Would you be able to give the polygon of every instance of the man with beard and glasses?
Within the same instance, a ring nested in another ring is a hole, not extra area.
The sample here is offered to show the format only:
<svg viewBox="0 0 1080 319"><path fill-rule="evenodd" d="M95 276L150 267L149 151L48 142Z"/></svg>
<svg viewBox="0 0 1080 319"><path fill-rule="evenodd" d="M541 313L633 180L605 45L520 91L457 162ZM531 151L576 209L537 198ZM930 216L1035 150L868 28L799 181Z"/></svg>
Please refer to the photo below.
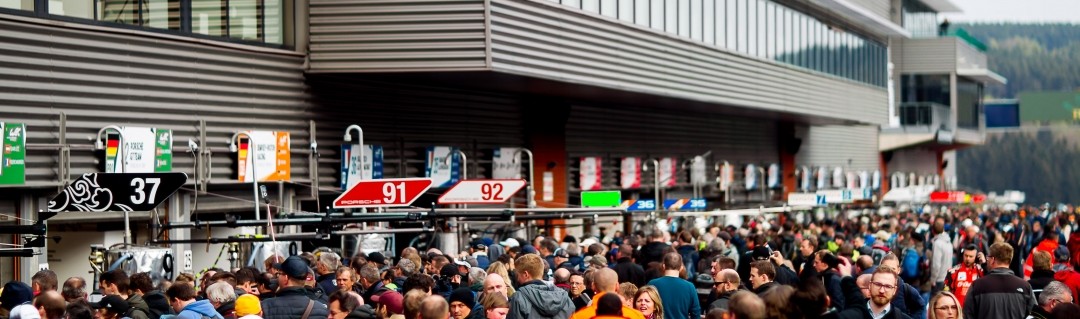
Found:
<svg viewBox="0 0 1080 319"><path fill-rule="evenodd" d="M894 309L891 305L892 300L896 294L899 282L898 275L886 267L879 267L871 276L869 284L870 299L863 304L864 297L855 283L854 279L850 277L850 265L845 263L841 271L844 276L842 283L846 300L847 308L837 314L838 319L912 319L908 315Z"/></svg>

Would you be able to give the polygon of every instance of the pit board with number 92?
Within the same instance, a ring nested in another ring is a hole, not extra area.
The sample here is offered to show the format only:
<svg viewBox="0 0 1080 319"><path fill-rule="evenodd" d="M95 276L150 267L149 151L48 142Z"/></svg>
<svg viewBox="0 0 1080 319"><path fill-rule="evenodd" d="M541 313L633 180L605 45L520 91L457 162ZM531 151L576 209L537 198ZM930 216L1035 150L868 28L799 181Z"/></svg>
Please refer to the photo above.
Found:
<svg viewBox="0 0 1080 319"><path fill-rule="evenodd" d="M438 200L438 204L497 204L506 202L516 193L526 185L526 181L519 179L499 179L481 180L478 179L474 180L463 180L456 184L444 193Z"/></svg>

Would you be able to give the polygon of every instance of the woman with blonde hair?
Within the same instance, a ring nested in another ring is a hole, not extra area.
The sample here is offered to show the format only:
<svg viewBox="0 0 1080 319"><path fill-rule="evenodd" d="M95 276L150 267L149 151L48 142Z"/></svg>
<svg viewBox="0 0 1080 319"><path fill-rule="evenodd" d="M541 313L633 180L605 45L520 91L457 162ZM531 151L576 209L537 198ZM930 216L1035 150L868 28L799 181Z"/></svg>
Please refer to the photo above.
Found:
<svg viewBox="0 0 1080 319"><path fill-rule="evenodd" d="M487 273L490 274L494 273L500 275L504 280L506 284L507 288L507 297L514 296L515 290L510 283L514 282L509 274L509 271L507 265L501 262L497 261L491 263L487 269Z"/></svg>
<svg viewBox="0 0 1080 319"><path fill-rule="evenodd" d="M928 319L962 319L962 309L957 298L953 293L946 291L942 291L930 299L928 306Z"/></svg>
<svg viewBox="0 0 1080 319"><path fill-rule="evenodd" d="M639 288L635 297L634 306L633 308L638 310L643 314L645 319L663 319L664 312L663 309L662 301L656 287L649 285Z"/></svg>

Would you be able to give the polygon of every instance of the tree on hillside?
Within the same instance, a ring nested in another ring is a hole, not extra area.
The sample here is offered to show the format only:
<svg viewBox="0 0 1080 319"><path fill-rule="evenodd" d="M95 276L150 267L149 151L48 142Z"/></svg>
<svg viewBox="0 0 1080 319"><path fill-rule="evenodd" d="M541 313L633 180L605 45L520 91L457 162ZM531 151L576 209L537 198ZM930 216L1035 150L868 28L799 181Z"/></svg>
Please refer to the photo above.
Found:
<svg viewBox="0 0 1080 319"><path fill-rule="evenodd" d="M1043 130L1035 134L1018 132L997 134L989 139L984 146L964 149L958 152L958 173L962 185L986 191L1020 190L1026 193L1028 203L1038 204L1045 203L1080 203L1080 167L1080 151L1064 139L1055 137L1049 130Z"/></svg>
<svg viewBox="0 0 1080 319"><path fill-rule="evenodd" d="M992 24L967 24L957 25L989 46L988 57L990 69L1009 79L1006 86L987 86L987 93L996 98L1015 98L1020 91L1071 91L1080 89L1080 25L1070 24L1031 24L996 23Z"/></svg>

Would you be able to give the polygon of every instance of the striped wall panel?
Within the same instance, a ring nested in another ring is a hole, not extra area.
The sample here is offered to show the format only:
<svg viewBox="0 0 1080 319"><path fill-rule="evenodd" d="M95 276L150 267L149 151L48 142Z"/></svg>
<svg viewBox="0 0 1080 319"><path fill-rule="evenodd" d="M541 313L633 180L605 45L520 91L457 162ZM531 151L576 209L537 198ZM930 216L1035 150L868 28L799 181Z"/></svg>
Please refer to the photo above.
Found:
<svg viewBox="0 0 1080 319"><path fill-rule="evenodd" d="M565 9L558 4L544 1L491 0L492 66L494 71L554 80L747 108L843 121L879 124L887 120L887 93L884 89L725 51L705 46L609 18Z"/></svg>
<svg viewBox="0 0 1080 319"><path fill-rule="evenodd" d="M880 158L878 150L878 140L879 128L875 126L847 126L830 125L826 126L809 126L803 136L800 150L796 156L796 165L815 167L819 166L836 167L843 167L845 171L862 170L872 171L880 169Z"/></svg>
<svg viewBox="0 0 1080 319"><path fill-rule="evenodd" d="M0 117L5 121L26 123L28 132L27 187L59 187L57 144L66 144L71 146L71 177L100 170L103 153L92 148L98 130L108 125L156 127L174 130L173 170L187 173L192 184L194 159L187 146L188 139L199 140L200 121L205 121L207 140L202 147L213 152L212 184L234 184L236 174L236 154L229 150L229 137L236 131L252 129L290 131L292 139L292 179L301 183L309 180L306 168L309 108L302 70L303 57L288 51L229 45L139 31L123 30L85 25L59 26L55 23L29 18L0 15L0 55L5 57L0 63ZM60 113L66 114L67 140L60 140Z"/></svg>
<svg viewBox="0 0 1080 319"><path fill-rule="evenodd" d="M310 72L317 73L344 72L398 72L448 70L478 70L487 68L485 12L484 0L310 0Z"/></svg>

